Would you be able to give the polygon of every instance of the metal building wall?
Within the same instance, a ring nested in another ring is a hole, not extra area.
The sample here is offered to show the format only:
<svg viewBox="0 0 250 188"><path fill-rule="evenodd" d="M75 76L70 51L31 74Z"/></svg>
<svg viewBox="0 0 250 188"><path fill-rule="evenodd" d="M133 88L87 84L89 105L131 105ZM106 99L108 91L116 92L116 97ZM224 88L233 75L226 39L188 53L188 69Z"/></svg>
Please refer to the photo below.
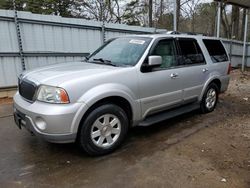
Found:
<svg viewBox="0 0 250 188"><path fill-rule="evenodd" d="M89 21L81 19L64 18L57 16L33 14L29 12L18 12L18 19L20 27L21 36L25 62L26 70L57 63L74 61L83 59L88 54L92 52L100 46L103 42L102 23L103 22ZM22 71L21 63L19 55L19 50L15 24L14 19L14 12L9 10L0 10L0 88L9 87L17 85L17 77ZM105 38L107 39L123 35L130 34L152 33L156 32L154 28L147 28L135 26L130 26L119 24L105 24Z"/></svg>

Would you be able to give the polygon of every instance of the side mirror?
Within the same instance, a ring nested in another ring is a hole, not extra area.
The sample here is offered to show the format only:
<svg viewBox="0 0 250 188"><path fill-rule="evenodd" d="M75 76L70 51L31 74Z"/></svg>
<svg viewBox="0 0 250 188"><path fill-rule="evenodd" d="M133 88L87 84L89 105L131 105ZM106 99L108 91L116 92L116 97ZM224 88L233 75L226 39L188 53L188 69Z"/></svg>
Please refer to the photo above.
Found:
<svg viewBox="0 0 250 188"><path fill-rule="evenodd" d="M162 63L162 57L160 56L149 56L148 59L148 66L160 66Z"/></svg>

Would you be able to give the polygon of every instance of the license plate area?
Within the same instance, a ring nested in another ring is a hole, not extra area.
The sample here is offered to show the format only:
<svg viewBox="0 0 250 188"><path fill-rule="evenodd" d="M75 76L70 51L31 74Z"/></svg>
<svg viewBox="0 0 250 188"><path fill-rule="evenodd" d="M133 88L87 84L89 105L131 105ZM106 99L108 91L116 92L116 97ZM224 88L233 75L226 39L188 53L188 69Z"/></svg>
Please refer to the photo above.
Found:
<svg viewBox="0 0 250 188"><path fill-rule="evenodd" d="M23 128L22 127L22 126L26 127L25 114L22 113L16 110L15 109L14 115L14 119L16 124L19 129Z"/></svg>

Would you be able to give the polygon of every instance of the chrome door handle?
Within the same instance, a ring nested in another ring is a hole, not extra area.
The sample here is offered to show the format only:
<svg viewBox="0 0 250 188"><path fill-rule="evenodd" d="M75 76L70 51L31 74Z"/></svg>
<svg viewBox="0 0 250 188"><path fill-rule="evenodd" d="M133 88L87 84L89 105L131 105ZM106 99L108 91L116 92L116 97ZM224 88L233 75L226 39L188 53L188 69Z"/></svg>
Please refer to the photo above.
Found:
<svg viewBox="0 0 250 188"><path fill-rule="evenodd" d="M178 76L178 74L177 73L173 73L169 76L171 76L171 78L177 78Z"/></svg>
<svg viewBox="0 0 250 188"><path fill-rule="evenodd" d="M209 70L206 68L204 68L202 69L203 73L207 72Z"/></svg>

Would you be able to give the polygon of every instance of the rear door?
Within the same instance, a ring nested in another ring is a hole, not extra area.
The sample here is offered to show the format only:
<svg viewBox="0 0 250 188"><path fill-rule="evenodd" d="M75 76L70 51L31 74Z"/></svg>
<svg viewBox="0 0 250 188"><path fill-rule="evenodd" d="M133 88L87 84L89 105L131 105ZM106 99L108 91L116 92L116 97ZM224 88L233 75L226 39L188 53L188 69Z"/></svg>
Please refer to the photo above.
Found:
<svg viewBox="0 0 250 188"><path fill-rule="evenodd" d="M196 39L192 38L177 38L178 49L179 49L181 56L179 63L183 65L182 66L179 71L180 73L179 79L180 79L182 83L183 93L183 104L185 104L198 101L199 97L201 94L204 85L208 77L209 72L208 69L208 65L207 65L202 51Z"/></svg>
<svg viewBox="0 0 250 188"><path fill-rule="evenodd" d="M229 58L224 46L220 40L215 39L211 39L205 38L207 39L203 39L203 42L207 50L210 57L211 58L207 61L211 61L210 62L209 72L214 75L218 76L221 82L221 86L220 91L222 92L226 90L228 86L229 82L229 75L231 68Z"/></svg>

